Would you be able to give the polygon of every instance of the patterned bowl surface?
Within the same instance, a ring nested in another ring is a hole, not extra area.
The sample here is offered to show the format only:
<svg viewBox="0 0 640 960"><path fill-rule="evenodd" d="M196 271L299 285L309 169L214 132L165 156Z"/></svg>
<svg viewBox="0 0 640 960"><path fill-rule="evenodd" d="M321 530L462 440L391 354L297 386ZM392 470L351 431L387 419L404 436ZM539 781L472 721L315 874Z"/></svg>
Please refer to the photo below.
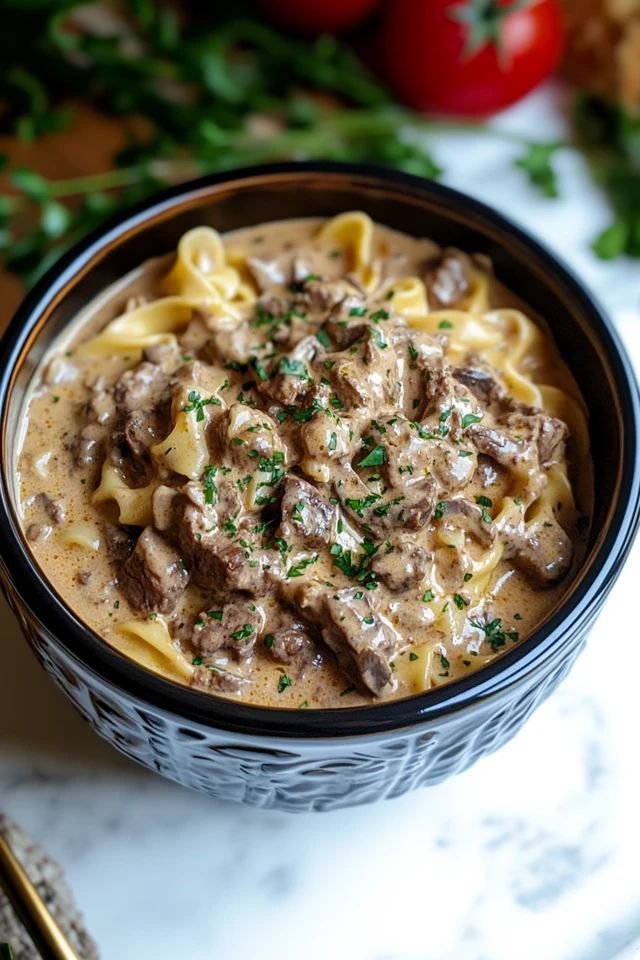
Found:
<svg viewBox="0 0 640 960"><path fill-rule="evenodd" d="M638 392L630 364L609 322L570 273L532 239L491 210L459 193L420 179L370 168L335 164L283 164L204 179L164 193L97 231L63 258L27 297L0 346L0 581L35 656L95 730L123 753L166 777L219 798L293 811L333 809L399 795L416 787L436 783L465 768L510 739L571 668L632 544L639 518ZM490 255L499 277L553 327L554 336L573 369L589 408L597 495L589 557L565 601L530 638L474 676L423 695L376 706L328 711L302 711L251 707L189 689L154 676L111 649L79 621L54 592L31 559L15 510L15 446L25 390L43 351L81 306L145 258L170 251L183 231L196 223L210 223L222 231L282 217L330 215L355 206L396 228Z"/></svg>

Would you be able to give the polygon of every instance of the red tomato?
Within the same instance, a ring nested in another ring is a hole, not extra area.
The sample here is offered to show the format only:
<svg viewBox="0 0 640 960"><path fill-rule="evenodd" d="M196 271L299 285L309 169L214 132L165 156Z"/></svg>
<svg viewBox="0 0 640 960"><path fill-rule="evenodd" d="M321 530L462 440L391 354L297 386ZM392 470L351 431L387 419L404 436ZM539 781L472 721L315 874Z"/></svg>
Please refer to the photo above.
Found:
<svg viewBox="0 0 640 960"><path fill-rule="evenodd" d="M364 20L378 4L379 0L258 0L259 7L265 11L272 20L286 29L310 35L326 32L333 33L344 33Z"/></svg>
<svg viewBox="0 0 640 960"><path fill-rule="evenodd" d="M455 115L480 116L496 112L521 98L552 73L558 64L563 49L563 23L557 0L462 0L390 0L382 26L381 43L387 80L400 98L414 108Z"/></svg>

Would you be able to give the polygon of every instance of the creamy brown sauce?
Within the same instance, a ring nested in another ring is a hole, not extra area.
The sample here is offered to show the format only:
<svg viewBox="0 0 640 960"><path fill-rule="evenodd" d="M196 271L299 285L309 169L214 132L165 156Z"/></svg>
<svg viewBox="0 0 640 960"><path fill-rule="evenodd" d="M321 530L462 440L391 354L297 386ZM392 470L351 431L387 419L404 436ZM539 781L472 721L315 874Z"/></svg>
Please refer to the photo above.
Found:
<svg viewBox="0 0 640 960"><path fill-rule="evenodd" d="M264 224L225 236L228 269L252 294L231 293L234 316L203 303L187 307L187 318L149 347L82 348L108 321L147 302L160 303L166 262L142 268L84 313L44 363L28 400L28 424L17 467L25 530L38 565L71 608L107 642L169 676L254 703L293 707L348 706L414 693L466 675L529 635L560 601L581 561L590 504L590 466L580 397L549 336L513 310L494 311L496 286L480 264L458 254L443 255L434 244L376 226L369 263L361 265L342 234L318 239L319 220ZM426 285L429 312L420 319L400 290L406 277L420 277ZM121 625L134 622L165 632L179 664ZM194 290L176 269L169 294L193 301ZM215 274L206 244L193 261L203 274Z"/></svg>

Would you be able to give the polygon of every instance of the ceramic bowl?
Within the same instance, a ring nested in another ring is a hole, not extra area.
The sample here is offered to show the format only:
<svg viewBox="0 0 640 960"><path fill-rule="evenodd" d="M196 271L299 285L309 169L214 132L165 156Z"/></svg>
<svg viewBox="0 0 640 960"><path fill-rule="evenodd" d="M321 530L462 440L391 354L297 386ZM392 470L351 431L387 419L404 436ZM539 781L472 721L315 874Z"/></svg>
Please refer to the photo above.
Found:
<svg viewBox="0 0 640 960"><path fill-rule="evenodd" d="M313 163L254 168L202 179L158 195L92 234L59 261L25 299L0 345L0 578L10 603L37 658L94 729L120 751L166 777L219 798L294 811L335 808L377 800L444 780L510 739L571 668L630 548L639 518L638 391L630 363L611 324L576 278L535 240L494 211L464 195L430 181L369 167ZM191 689L151 674L110 647L78 619L48 583L32 559L15 508L15 448L23 415L25 390L45 349L82 306L145 259L173 251L182 232L199 223L224 231L281 218L332 215L355 207L393 228L490 256L499 279L547 321L588 405L595 474L595 506L587 560L563 602L534 634L484 669L432 692L368 707L304 711L251 706Z"/></svg>

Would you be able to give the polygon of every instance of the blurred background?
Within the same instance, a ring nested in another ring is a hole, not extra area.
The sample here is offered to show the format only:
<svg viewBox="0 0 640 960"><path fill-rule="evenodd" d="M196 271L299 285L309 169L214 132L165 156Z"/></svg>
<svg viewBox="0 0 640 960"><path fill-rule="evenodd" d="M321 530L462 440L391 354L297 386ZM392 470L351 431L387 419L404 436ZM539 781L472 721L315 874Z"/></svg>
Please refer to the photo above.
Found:
<svg viewBox="0 0 640 960"><path fill-rule="evenodd" d="M201 174L269 161L322 158L379 163L451 184L491 204L528 229L571 265L607 307L638 366L640 350L640 0L292 0L93 3L0 0L0 331L26 290L63 251L106 218L160 188ZM225 805L184 791L139 770L95 739L34 663L4 602L0 601L0 806L60 860L102 957L122 960L326 958L373 960L624 960L640 957L640 884L635 857L638 845L636 630L629 612L640 567L636 548L576 670L513 743L450 783L374 808L298 817Z"/></svg>

